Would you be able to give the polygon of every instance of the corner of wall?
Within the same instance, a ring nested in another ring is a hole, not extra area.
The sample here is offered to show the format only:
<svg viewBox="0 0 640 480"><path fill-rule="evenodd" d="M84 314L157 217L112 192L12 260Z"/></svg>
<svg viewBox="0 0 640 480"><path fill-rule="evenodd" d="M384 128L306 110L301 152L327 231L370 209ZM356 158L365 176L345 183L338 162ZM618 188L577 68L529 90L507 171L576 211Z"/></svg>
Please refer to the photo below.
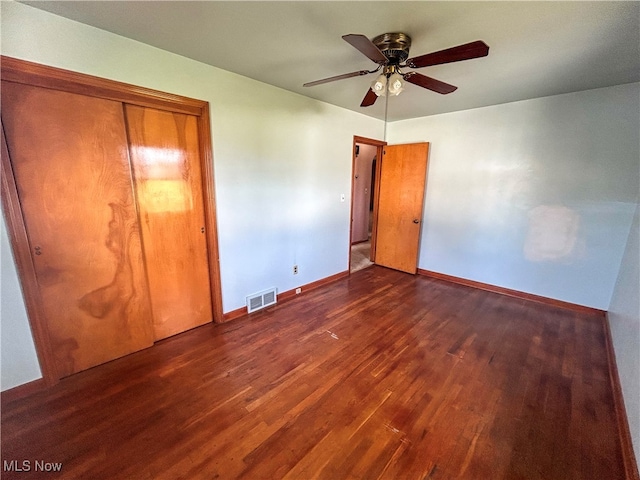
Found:
<svg viewBox="0 0 640 480"><path fill-rule="evenodd" d="M638 353L640 349L640 201L636 206L635 216L629 234L610 305L608 315L612 344L628 421L631 438L636 459L640 458L640 357Z"/></svg>
<svg viewBox="0 0 640 480"><path fill-rule="evenodd" d="M42 378L41 372L26 311L19 280L12 254L4 217L0 223L0 263L1 269L0 322L1 339L0 348L1 367L0 374L0 386L2 391Z"/></svg>

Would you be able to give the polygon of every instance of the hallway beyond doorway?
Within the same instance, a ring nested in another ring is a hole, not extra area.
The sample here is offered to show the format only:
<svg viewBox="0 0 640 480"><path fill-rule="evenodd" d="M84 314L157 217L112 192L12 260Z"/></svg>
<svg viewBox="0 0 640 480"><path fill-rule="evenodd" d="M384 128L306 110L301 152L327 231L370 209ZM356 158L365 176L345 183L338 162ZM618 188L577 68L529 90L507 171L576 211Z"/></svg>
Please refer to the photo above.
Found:
<svg viewBox="0 0 640 480"><path fill-rule="evenodd" d="M370 259L371 243L370 239L364 242L353 244L351 247L351 259L350 272L352 273L363 269L374 264Z"/></svg>

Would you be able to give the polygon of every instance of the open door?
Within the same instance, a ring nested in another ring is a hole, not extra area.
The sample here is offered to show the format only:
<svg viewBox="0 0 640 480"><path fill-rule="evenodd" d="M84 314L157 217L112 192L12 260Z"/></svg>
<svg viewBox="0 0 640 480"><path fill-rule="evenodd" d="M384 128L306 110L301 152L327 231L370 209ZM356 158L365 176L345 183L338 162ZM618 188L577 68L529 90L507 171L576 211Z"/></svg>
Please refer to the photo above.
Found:
<svg viewBox="0 0 640 480"><path fill-rule="evenodd" d="M374 262L379 265L413 274L417 273L417 268L427 166L429 143L416 143L418 144L388 145L384 147L380 169L377 216L377 222L375 230L375 253Z"/></svg>

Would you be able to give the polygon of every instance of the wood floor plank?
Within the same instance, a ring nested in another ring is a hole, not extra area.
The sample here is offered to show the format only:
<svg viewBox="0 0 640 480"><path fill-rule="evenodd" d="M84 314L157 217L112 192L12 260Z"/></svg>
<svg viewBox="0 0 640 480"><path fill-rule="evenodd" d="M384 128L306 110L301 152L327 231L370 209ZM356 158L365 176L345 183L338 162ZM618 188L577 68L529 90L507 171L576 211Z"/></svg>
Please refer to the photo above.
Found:
<svg viewBox="0 0 640 480"><path fill-rule="evenodd" d="M624 473L608 371L603 324L599 315L572 311L373 266L285 303L225 324L207 325L157 343L154 347L69 377L47 391L2 405L2 446L3 478L178 479L244 478L329 479L623 479ZM36 461L63 463L61 473L36 471ZM15 471L27 460L30 471Z"/></svg>

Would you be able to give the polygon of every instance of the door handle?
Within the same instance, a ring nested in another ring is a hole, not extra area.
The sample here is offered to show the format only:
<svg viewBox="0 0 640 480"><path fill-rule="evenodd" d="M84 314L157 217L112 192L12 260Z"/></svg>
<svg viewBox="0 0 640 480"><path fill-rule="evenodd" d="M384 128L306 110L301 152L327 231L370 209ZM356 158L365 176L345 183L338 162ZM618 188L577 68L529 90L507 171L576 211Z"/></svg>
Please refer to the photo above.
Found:
<svg viewBox="0 0 640 480"><path fill-rule="evenodd" d="M418 219L414 219L413 222L414 224L418 224L420 223Z"/></svg>

